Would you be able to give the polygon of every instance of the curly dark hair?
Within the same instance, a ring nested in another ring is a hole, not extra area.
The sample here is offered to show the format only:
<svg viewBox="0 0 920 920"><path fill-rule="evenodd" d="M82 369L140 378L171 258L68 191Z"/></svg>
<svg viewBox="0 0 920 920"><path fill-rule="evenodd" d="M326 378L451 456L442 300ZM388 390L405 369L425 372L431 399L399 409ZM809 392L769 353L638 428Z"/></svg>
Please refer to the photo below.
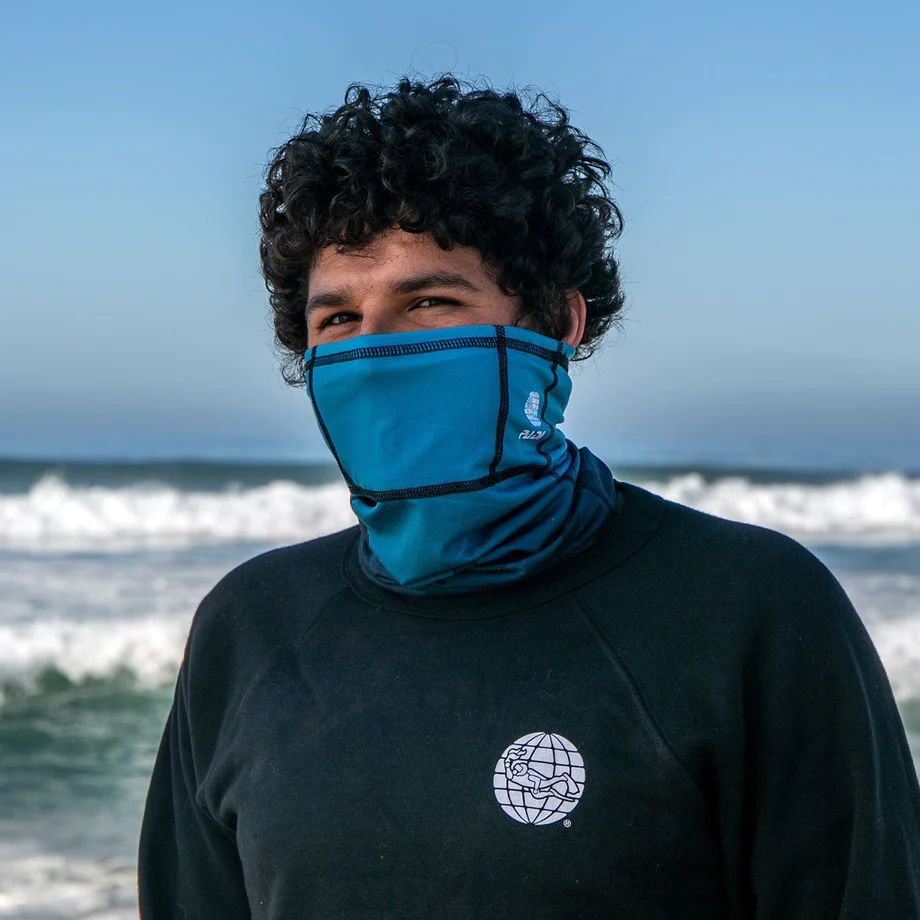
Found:
<svg viewBox="0 0 920 920"><path fill-rule="evenodd" d="M561 339L569 325L565 291L579 289L587 303L586 329L575 358L587 358L623 308L624 298L612 245L622 232L624 218L605 185L612 171L599 146L570 124L567 110L540 91L526 108L519 93L474 86L447 73L424 84L402 76L395 89L372 90L357 82L348 87L341 107L322 115L308 114L297 134L273 151L260 200L260 260L287 382L302 385L307 335L305 308L309 271L319 250L333 244L344 250L365 245L378 233L390 229L429 234L444 251L461 244L478 249L503 294L520 298L519 324Z"/></svg>

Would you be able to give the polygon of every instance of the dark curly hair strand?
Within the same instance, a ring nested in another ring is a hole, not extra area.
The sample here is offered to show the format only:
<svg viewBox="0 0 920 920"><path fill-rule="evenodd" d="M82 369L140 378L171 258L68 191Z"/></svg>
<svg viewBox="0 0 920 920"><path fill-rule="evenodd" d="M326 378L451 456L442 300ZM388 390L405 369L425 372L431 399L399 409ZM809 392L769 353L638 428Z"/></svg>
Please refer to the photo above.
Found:
<svg viewBox="0 0 920 920"><path fill-rule="evenodd" d="M332 244L344 249L366 245L376 234L395 227L411 233L428 233L446 251L457 245L477 247L503 294L520 298L520 324L560 339L568 326L565 292L580 289L587 303L586 329L576 358L588 358L625 303L612 245L622 232L624 218L605 185L612 171L600 148L570 122L566 109L539 92L528 109L517 92L471 86L448 74L424 84L402 77L396 88L372 93L365 85L351 84L342 105L330 114L306 116L298 133L272 153L260 199L260 260L270 299L277 341L285 357L284 376L289 383L302 385L307 333L305 314L308 274L318 251Z"/></svg>

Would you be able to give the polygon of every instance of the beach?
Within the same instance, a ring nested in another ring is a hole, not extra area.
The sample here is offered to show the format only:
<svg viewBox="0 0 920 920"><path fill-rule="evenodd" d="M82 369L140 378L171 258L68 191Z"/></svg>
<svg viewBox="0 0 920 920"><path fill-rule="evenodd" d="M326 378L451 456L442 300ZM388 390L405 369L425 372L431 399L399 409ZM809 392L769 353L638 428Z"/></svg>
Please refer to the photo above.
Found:
<svg viewBox="0 0 920 920"><path fill-rule="evenodd" d="M354 524L345 488L333 467L271 466L196 463L100 464L0 461L0 919L78 918L114 920L136 916L135 851L146 789L193 612L204 594L231 568L261 551L332 532ZM920 476L897 471L855 473L686 468L623 468L611 463L615 476L694 508L786 532L812 550L837 576L865 623L886 668L907 730L916 766L920 766Z"/></svg>

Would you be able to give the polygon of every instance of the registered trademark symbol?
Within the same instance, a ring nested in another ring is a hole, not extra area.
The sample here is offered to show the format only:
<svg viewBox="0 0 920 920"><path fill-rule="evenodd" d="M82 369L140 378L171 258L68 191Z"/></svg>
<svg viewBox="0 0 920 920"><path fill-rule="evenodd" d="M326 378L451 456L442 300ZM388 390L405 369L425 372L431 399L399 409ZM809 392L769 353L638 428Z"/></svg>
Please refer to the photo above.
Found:
<svg viewBox="0 0 920 920"><path fill-rule="evenodd" d="M563 826L567 828L571 827L572 826L572 822L571 820L566 818L563 822Z"/></svg>

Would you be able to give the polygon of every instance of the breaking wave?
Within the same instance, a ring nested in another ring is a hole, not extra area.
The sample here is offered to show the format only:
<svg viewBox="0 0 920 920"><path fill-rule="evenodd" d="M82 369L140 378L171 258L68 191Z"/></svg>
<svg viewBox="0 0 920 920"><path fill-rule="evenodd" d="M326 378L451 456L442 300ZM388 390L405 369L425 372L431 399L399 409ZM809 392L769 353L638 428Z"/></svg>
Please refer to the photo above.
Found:
<svg viewBox="0 0 920 920"><path fill-rule="evenodd" d="M899 473L889 472L818 485L799 483L753 483L741 476L731 476L708 482L699 474L691 473L659 482L644 482L640 484L666 498L724 518L765 526L804 540L846 544L911 543L920 541L920 479L907 477Z"/></svg>
<svg viewBox="0 0 920 920"><path fill-rule="evenodd" d="M344 484L312 486L281 480L250 488L229 489L221 492L183 490L155 483L116 487L71 485L57 475L45 475L28 492L0 495L0 547L7 549L100 550L162 545L175 546L237 542L299 542L355 524ZM722 517L771 527L801 539L860 544L920 542L920 479L890 472L821 484L753 482L740 475L708 480L696 472L637 483L670 499Z"/></svg>
<svg viewBox="0 0 920 920"><path fill-rule="evenodd" d="M57 617L22 623L0 624L0 705L10 696L33 695L70 686L118 682L143 690L155 690L169 685L175 681L189 627L190 612L187 616L166 618L153 616L129 620L70 620Z"/></svg>
<svg viewBox="0 0 920 920"><path fill-rule="evenodd" d="M156 484L141 484L115 488L101 486L75 487L53 474L39 480L27 493L0 496L0 547L23 549L114 549L151 546L183 546L206 543L303 541L355 524L344 485L305 486L284 480L249 489L229 489L223 492L187 491Z"/></svg>

